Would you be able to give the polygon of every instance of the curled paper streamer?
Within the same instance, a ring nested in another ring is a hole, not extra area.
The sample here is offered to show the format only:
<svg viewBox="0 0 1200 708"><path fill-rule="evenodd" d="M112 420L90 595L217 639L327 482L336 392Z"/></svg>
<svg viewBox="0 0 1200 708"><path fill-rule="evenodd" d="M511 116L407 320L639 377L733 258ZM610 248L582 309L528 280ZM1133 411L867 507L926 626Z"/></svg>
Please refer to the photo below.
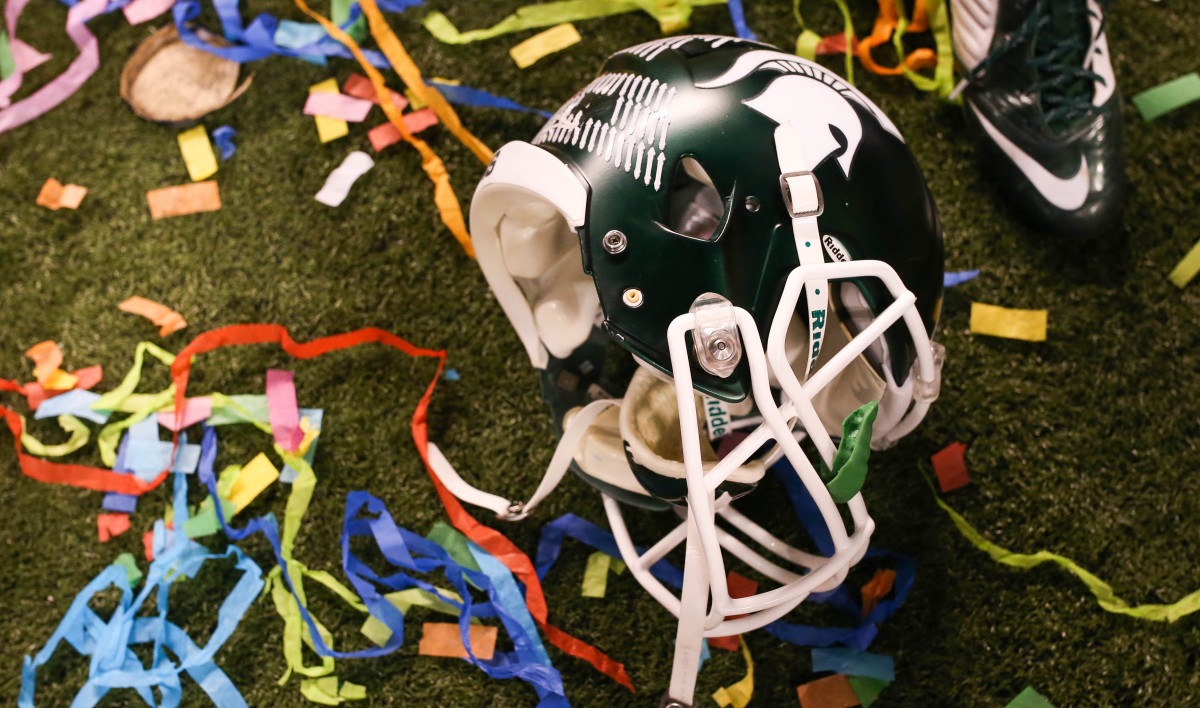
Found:
<svg viewBox="0 0 1200 708"><path fill-rule="evenodd" d="M746 675L738 682L730 686L718 689L712 696L713 700L717 702L722 708L734 707L732 708L745 708L750 703L754 688L754 664L748 646L743 637L740 641L741 648L747 667Z"/></svg>
<svg viewBox="0 0 1200 708"><path fill-rule="evenodd" d="M137 296L132 296L118 305L118 309L132 314L141 315L160 327L159 335L165 337L186 327L187 323L181 314L159 303Z"/></svg>
<svg viewBox="0 0 1200 708"><path fill-rule="evenodd" d="M315 196L316 201L331 207L337 207L344 201L354 183L362 176L372 169L374 162L370 156L360 151L354 151L345 158L339 167L332 171L327 178L323 187Z"/></svg>

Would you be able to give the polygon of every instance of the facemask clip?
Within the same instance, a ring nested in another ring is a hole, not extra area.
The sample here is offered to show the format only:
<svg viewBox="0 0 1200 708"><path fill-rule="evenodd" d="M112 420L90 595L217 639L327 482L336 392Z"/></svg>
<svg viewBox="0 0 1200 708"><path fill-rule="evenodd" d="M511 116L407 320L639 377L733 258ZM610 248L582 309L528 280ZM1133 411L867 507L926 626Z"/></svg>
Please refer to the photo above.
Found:
<svg viewBox="0 0 1200 708"><path fill-rule="evenodd" d="M706 293L696 298L689 311L695 316L696 325L692 333L694 353L703 370L718 377L727 378L732 374L742 359L742 345L735 321L734 309L727 299L715 293Z"/></svg>

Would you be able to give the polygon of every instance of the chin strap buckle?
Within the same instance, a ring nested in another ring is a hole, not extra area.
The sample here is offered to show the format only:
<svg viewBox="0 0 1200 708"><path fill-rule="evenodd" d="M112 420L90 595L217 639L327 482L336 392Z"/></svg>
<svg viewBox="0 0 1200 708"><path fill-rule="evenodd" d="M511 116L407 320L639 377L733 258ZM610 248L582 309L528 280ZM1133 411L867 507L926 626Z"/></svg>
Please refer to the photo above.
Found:
<svg viewBox="0 0 1200 708"><path fill-rule="evenodd" d="M527 517L532 510L532 508L527 509L525 501L515 500L510 502L508 508L504 513L497 513L497 519L505 521L519 521Z"/></svg>
<svg viewBox="0 0 1200 708"><path fill-rule="evenodd" d="M684 703L676 699L671 698L669 695L664 695L659 705L659 708L694 708L691 704Z"/></svg>
<svg viewBox="0 0 1200 708"><path fill-rule="evenodd" d="M811 171L784 172L780 176L780 185L784 201L791 218L796 219L820 216L823 212L823 195L818 181Z"/></svg>

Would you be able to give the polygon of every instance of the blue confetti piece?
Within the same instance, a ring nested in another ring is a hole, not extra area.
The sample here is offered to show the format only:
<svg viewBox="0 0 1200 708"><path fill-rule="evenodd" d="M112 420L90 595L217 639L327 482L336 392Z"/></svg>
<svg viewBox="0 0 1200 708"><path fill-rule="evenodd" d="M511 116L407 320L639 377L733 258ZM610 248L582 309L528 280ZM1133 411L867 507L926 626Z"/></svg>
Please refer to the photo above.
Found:
<svg viewBox="0 0 1200 708"><path fill-rule="evenodd" d="M109 511L131 514L136 510L138 497L133 495L128 495L112 492L105 494L102 504L103 509Z"/></svg>
<svg viewBox="0 0 1200 708"><path fill-rule="evenodd" d="M949 272L944 272L944 277L943 284L945 288L953 287L973 279L980 274L980 270L976 269L974 270L969 270Z"/></svg>
<svg viewBox="0 0 1200 708"><path fill-rule="evenodd" d="M893 659L889 656L874 654L847 648L833 647L829 648L812 648L812 667L814 672L830 671L850 676L868 677L890 682L895 680Z"/></svg>
<svg viewBox="0 0 1200 708"><path fill-rule="evenodd" d="M222 161L226 161L234 155L237 149L232 140L237 133L231 126L224 125L217 128L212 132L212 136L216 144L220 151Z"/></svg>
<svg viewBox="0 0 1200 708"><path fill-rule="evenodd" d="M459 381L461 378L460 374L454 368L448 370L444 373L443 378L447 381L452 382Z"/></svg>

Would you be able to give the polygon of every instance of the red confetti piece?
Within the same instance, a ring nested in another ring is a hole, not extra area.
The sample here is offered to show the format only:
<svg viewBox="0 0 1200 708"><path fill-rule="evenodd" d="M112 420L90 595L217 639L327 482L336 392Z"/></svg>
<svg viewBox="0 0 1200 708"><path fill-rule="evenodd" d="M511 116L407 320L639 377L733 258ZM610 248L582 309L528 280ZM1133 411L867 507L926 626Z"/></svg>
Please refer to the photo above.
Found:
<svg viewBox="0 0 1200 708"><path fill-rule="evenodd" d="M932 456L932 462L942 492L945 493L966 486L970 482L965 463L964 456L966 447L964 443L956 442Z"/></svg>

